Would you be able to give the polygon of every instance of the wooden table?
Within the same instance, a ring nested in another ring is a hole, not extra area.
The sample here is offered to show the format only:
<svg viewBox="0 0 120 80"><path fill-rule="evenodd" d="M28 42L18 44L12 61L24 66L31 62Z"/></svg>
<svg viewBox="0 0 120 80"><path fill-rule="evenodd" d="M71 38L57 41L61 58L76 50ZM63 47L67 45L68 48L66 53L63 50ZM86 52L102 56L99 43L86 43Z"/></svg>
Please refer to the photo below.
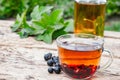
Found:
<svg viewBox="0 0 120 80"><path fill-rule="evenodd" d="M58 75L56 74L49 74L47 71L48 67L43 57L45 53L52 52L54 56L55 55L59 55L57 53L57 47L55 42L52 44L47 44L41 41L37 41L35 40L31 37L23 39L20 39L18 35L15 33L11 32L10 25L14 24L13 23L13 21L2 21L1 19L0 24L0 80L73 80L69 78L62 72L62 73ZM99 72L91 79L89 80L120 80L120 32L111 32L105 31L105 48L109 49L110 50L114 53L114 60L111 66L103 72Z"/></svg>

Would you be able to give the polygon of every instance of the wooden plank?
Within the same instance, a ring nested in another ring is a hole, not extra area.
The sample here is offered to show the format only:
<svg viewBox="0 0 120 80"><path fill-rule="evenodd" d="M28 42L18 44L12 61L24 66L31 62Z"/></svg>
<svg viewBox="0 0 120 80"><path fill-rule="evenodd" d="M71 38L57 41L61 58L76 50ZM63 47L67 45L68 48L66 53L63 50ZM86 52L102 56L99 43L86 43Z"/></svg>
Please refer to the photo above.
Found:
<svg viewBox="0 0 120 80"><path fill-rule="evenodd" d="M41 41L37 41L35 40L31 37L23 39L20 39L19 36L11 31L10 27L13 23L13 21L0 21L0 80L72 80L62 72L62 73L58 75L56 74L49 74L47 71L48 66L47 65L43 58L44 54L50 52L54 53L52 54L54 55L58 55L57 48L55 41L54 42L53 44L47 44ZM120 32L115 32L105 31L105 42L104 47L110 50L114 53L114 60L111 66L103 72L99 72L90 80L120 80L120 53ZM106 58L108 57L106 56L105 56Z"/></svg>
<svg viewBox="0 0 120 80"><path fill-rule="evenodd" d="M109 38L111 38L120 39L120 32L116 32L106 31L104 33L104 37Z"/></svg>

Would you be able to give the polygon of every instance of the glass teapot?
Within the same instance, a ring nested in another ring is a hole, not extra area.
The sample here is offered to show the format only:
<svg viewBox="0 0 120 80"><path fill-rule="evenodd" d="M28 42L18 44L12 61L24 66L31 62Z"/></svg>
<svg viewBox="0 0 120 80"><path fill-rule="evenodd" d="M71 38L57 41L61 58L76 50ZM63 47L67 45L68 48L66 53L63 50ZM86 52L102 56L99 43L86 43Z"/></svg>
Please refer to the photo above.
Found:
<svg viewBox="0 0 120 80"><path fill-rule="evenodd" d="M74 20L74 33L85 33L92 34L100 36L104 36L104 28L105 14L106 4L106 0L75 0Z"/></svg>

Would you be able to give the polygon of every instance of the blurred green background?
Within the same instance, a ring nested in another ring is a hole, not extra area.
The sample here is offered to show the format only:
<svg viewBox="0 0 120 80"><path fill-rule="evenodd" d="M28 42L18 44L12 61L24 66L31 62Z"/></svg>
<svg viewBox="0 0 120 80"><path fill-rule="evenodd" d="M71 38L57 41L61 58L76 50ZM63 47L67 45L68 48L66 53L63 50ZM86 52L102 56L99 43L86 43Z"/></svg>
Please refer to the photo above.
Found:
<svg viewBox="0 0 120 80"><path fill-rule="evenodd" d="M70 19L73 18L74 14L73 16L74 12L74 0L0 0L0 19L8 20L12 20L10 19L14 20L17 14L19 13L19 14L23 12L27 7L28 9L27 18L30 19L30 17L29 17L31 12L36 5L44 6L48 5L56 7L54 8L59 8L64 9L64 16L62 16L66 19ZM107 1L106 12L106 23L105 30L116 31L120 32L120 0L109 0Z"/></svg>

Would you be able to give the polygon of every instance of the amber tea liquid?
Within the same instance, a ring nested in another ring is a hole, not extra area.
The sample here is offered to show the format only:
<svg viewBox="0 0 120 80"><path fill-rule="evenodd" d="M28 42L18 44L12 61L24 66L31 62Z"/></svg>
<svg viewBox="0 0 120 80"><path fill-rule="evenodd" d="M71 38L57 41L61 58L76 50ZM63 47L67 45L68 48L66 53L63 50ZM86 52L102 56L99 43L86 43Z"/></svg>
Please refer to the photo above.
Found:
<svg viewBox="0 0 120 80"><path fill-rule="evenodd" d="M104 34L104 26L105 14L105 10L106 4L102 4L88 3L84 3L76 2L75 0L75 4L74 19L75 20L74 27L75 27L74 32L77 33L87 33L96 35L103 36Z"/></svg>
<svg viewBox="0 0 120 80"><path fill-rule="evenodd" d="M91 47L82 47L78 46L75 48L64 46L58 46L59 55L60 61L61 66L63 71L70 76L77 79L81 79L89 77L93 75L96 71L99 66L100 59L102 51L101 48L95 49L90 46Z"/></svg>

